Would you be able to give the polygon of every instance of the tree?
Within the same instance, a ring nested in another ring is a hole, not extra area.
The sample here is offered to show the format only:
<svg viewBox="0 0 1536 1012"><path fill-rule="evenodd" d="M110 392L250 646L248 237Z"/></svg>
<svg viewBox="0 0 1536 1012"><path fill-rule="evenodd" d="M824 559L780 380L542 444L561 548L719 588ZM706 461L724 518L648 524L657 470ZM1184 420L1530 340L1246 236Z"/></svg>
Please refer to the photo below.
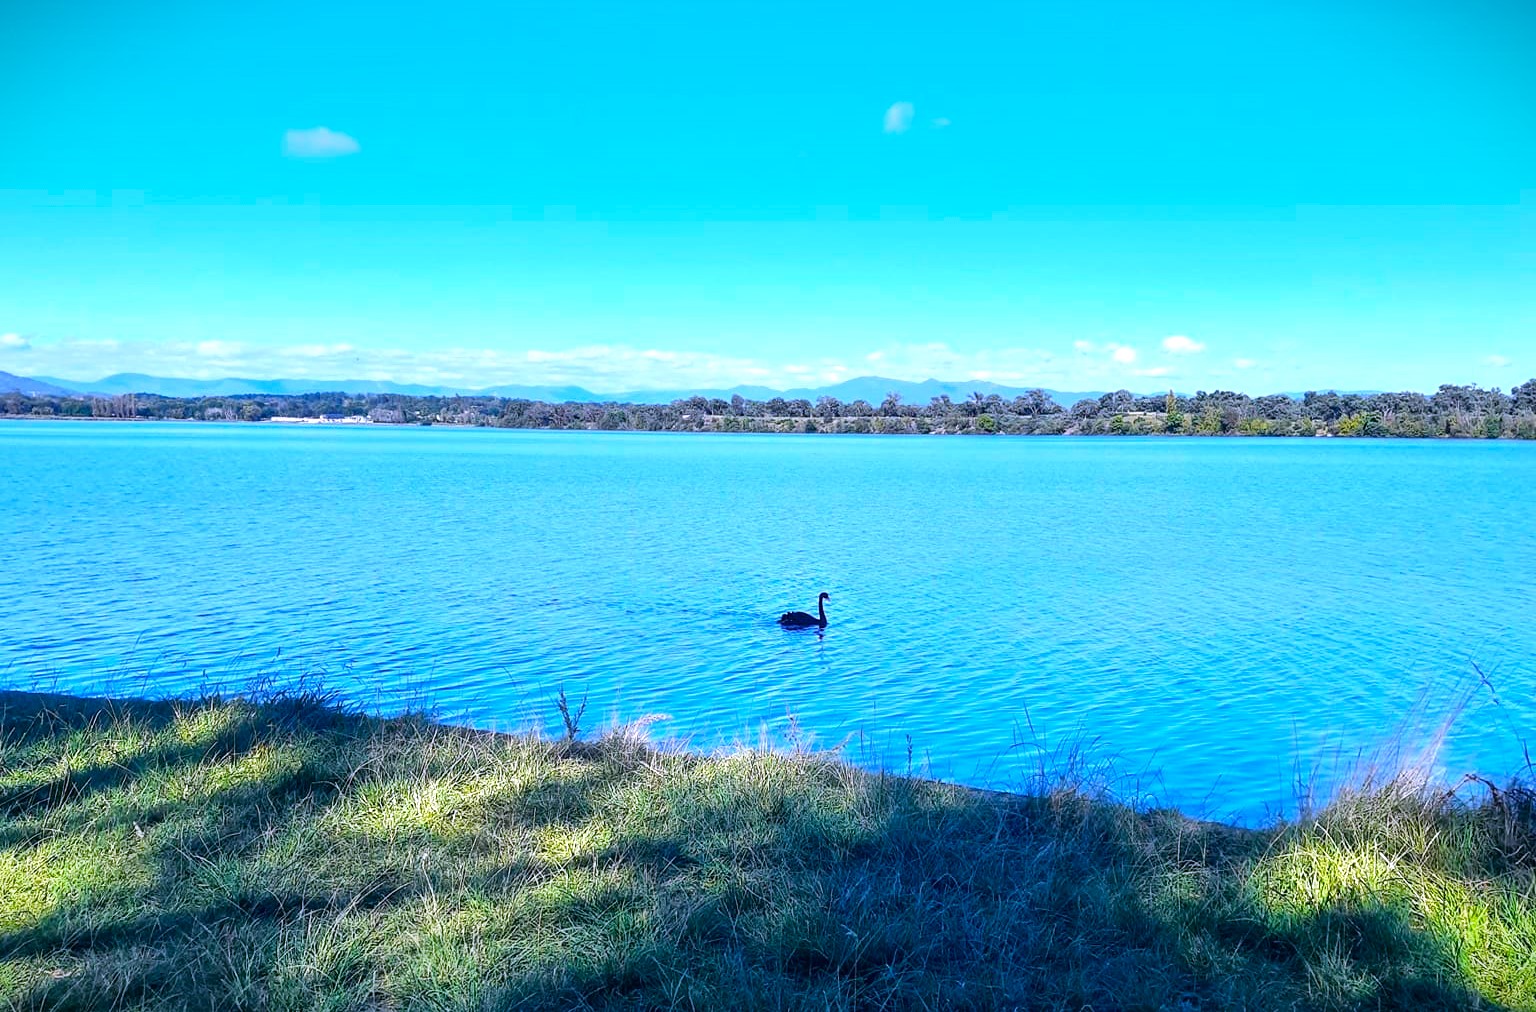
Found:
<svg viewBox="0 0 1536 1012"><path fill-rule="evenodd" d="M1339 396L1331 391L1320 393L1309 391L1303 395L1303 406L1306 416L1326 422L1332 422L1339 418L1344 412Z"/></svg>
<svg viewBox="0 0 1536 1012"><path fill-rule="evenodd" d="M1165 401L1165 408L1164 431L1172 433L1182 431L1185 424L1185 416L1178 408L1178 400L1174 392L1170 388Z"/></svg>
<svg viewBox="0 0 1536 1012"><path fill-rule="evenodd" d="M1036 388L1027 391L1021 396L1014 399L1014 412L1023 415L1041 415L1063 413L1063 408L1055 402L1049 394L1042 389Z"/></svg>
<svg viewBox="0 0 1536 1012"><path fill-rule="evenodd" d="M1120 413L1135 410L1135 397L1129 391L1122 389L1113 392L1104 394L1099 398L1100 412L1104 414Z"/></svg>

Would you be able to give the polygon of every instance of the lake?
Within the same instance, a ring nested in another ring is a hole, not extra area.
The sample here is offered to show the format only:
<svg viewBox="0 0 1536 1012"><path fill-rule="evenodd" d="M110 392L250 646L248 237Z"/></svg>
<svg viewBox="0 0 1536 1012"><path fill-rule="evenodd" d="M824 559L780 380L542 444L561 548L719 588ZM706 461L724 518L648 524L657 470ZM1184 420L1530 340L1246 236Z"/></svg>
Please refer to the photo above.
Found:
<svg viewBox="0 0 1536 1012"><path fill-rule="evenodd" d="M1359 755L1382 749L1421 710L1415 742L1458 695L1469 700L1435 761L1443 776L1519 770L1536 665L1536 443L1426 441L729 436L175 423L0 423L0 687L162 695L308 679L380 711L431 705L442 717L495 728L558 727L554 693L588 698L587 727L665 713L650 733L703 749L743 742L838 744L858 763L1008 789L1079 751L1126 799L1248 821L1294 809L1306 783L1326 792ZM826 634L778 628L780 611L814 608L820 590L830 593Z"/></svg>

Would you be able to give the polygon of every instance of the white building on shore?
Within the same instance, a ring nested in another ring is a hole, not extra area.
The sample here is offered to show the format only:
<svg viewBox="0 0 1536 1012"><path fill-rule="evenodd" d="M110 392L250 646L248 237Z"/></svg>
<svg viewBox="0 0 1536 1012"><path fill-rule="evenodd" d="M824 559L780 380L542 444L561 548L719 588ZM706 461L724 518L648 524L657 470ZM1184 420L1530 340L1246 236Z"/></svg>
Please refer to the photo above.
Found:
<svg viewBox="0 0 1536 1012"><path fill-rule="evenodd" d="M316 417L284 416L274 416L267 420L271 422L291 424L372 424L372 419L366 416L331 414L326 414Z"/></svg>

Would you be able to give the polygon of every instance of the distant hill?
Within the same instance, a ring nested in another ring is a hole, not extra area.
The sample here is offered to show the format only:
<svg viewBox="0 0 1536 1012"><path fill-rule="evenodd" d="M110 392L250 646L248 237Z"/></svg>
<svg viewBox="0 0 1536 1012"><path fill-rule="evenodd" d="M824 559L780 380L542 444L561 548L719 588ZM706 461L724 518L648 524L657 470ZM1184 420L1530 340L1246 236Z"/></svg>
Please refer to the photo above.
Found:
<svg viewBox="0 0 1536 1012"><path fill-rule="evenodd" d="M861 399L877 406L889 392L899 393L905 402L925 404L937 397L946 395L956 401L968 399L974 391L986 396L995 394L1006 399L1017 397L1036 387L1011 387L984 381L942 381L931 378L920 382L902 381L873 376L866 376L848 380L828 387L787 391L783 396L788 398L805 397L812 400L820 396L833 396L845 402ZM1069 392L1045 389L1059 403L1068 406L1085 397L1099 397L1102 392Z"/></svg>
<svg viewBox="0 0 1536 1012"><path fill-rule="evenodd" d="M983 381L942 381L931 379L913 382L869 375L826 386L794 388L781 390L759 386L740 386L724 389L690 389L635 391L591 396L597 400L642 403L664 403L694 395L727 399L737 394L747 399L760 401L777 397L815 401L822 396L834 397L847 404L862 399L877 407L890 392L897 392L905 403L926 404L936 396L947 395L957 401L969 398L973 391L986 395L995 394L1009 400L1034 387L1010 387ZM1065 392L1045 389L1058 403L1069 406L1084 397L1099 397L1100 393Z"/></svg>
<svg viewBox="0 0 1536 1012"><path fill-rule="evenodd" d="M598 402L663 403L695 395L727 399L736 394L754 401L777 397L812 400L829 395L847 403L861 398L876 406L893 390L907 403L925 404L936 396L947 395L958 402L974 392L1011 399L1024 393L1030 387L1011 387L983 381L908 381L872 376L855 378L828 386L778 390L761 386L742 385L726 389L671 389L596 393L580 387L505 384L481 388L404 384L374 380L328 380L228 378L212 380L161 377L122 372L91 382L46 378L30 381L60 392L75 390L98 394L144 393L172 397L190 397L268 394L278 395L338 391L354 394L393 393L416 396L481 395L555 402L575 401ZM1098 397L1100 392L1069 392L1046 390L1059 403L1067 407L1084 397Z"/></svg>
<svg viewBox="0 0 1536 1012"><path fill-rule="evenodd" d="M345 380L259 379L229 378L210 380L159 377L133 373L118 373L93 382L75 381L46 378L49 382L63 384L87 393L112 395L132 393L179 397L223 396L249 394L299 394L330 391L340 391L357 394L380 393L395 393L418 396L439 395L463 392L439 387L371 380Z"/></svg>
<svg viewBox="0 0 1536 1012"><path fill-rule="evenodd" d="M20 393L26 395L71 396L77 392L45 379L35 379L15 375L8 372L0 371L0 393Z"/></svg>
<svg viewBox="0 0 1536 1012"><path fill-rule="evenodd" d="M335 380L227 378L210 380L154 376L134 373L118 373L93 381L72 381L47 378L47 382L61 384L87 393L112 395L132 393L177 397L229 396L255 394L292 395L322 392L342 392L350 394L370 394L391 393L413 396L447 396L476 394L546 400L600 400L609 399L577 387L503 385L482 390L438 385L403 384L390 381L345 379Z"/></svg>
<svg viewBox="0 0 1536 1012"><path fill-rule="evenodd" d="M445 393L461 393L556 403L571 401L585 402L614 401L621 399L622 395L610 395L598 394L577 386L537 386L513 384L504 384L476 390L449 390Z"/></svg>

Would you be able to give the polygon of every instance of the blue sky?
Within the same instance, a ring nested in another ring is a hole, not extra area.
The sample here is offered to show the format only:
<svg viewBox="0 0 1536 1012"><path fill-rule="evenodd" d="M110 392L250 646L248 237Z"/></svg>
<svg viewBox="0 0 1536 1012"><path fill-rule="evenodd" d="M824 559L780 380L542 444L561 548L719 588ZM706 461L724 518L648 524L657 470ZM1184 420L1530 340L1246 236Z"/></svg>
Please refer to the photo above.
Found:
<svg viewBox="0 0 1536 1012"><path fill-rule="evenodd" d="M817 384L868 373L1076 388L1429 388L1446 380L1508 387L1536 374L1536 49L1536 6L1521 2L1207 4L596 4L59 4L14 0L0 14L0 370L87 380L120 370L191 376L314 376L465 384L573 382L604 391L650 387Z"/></svg>

